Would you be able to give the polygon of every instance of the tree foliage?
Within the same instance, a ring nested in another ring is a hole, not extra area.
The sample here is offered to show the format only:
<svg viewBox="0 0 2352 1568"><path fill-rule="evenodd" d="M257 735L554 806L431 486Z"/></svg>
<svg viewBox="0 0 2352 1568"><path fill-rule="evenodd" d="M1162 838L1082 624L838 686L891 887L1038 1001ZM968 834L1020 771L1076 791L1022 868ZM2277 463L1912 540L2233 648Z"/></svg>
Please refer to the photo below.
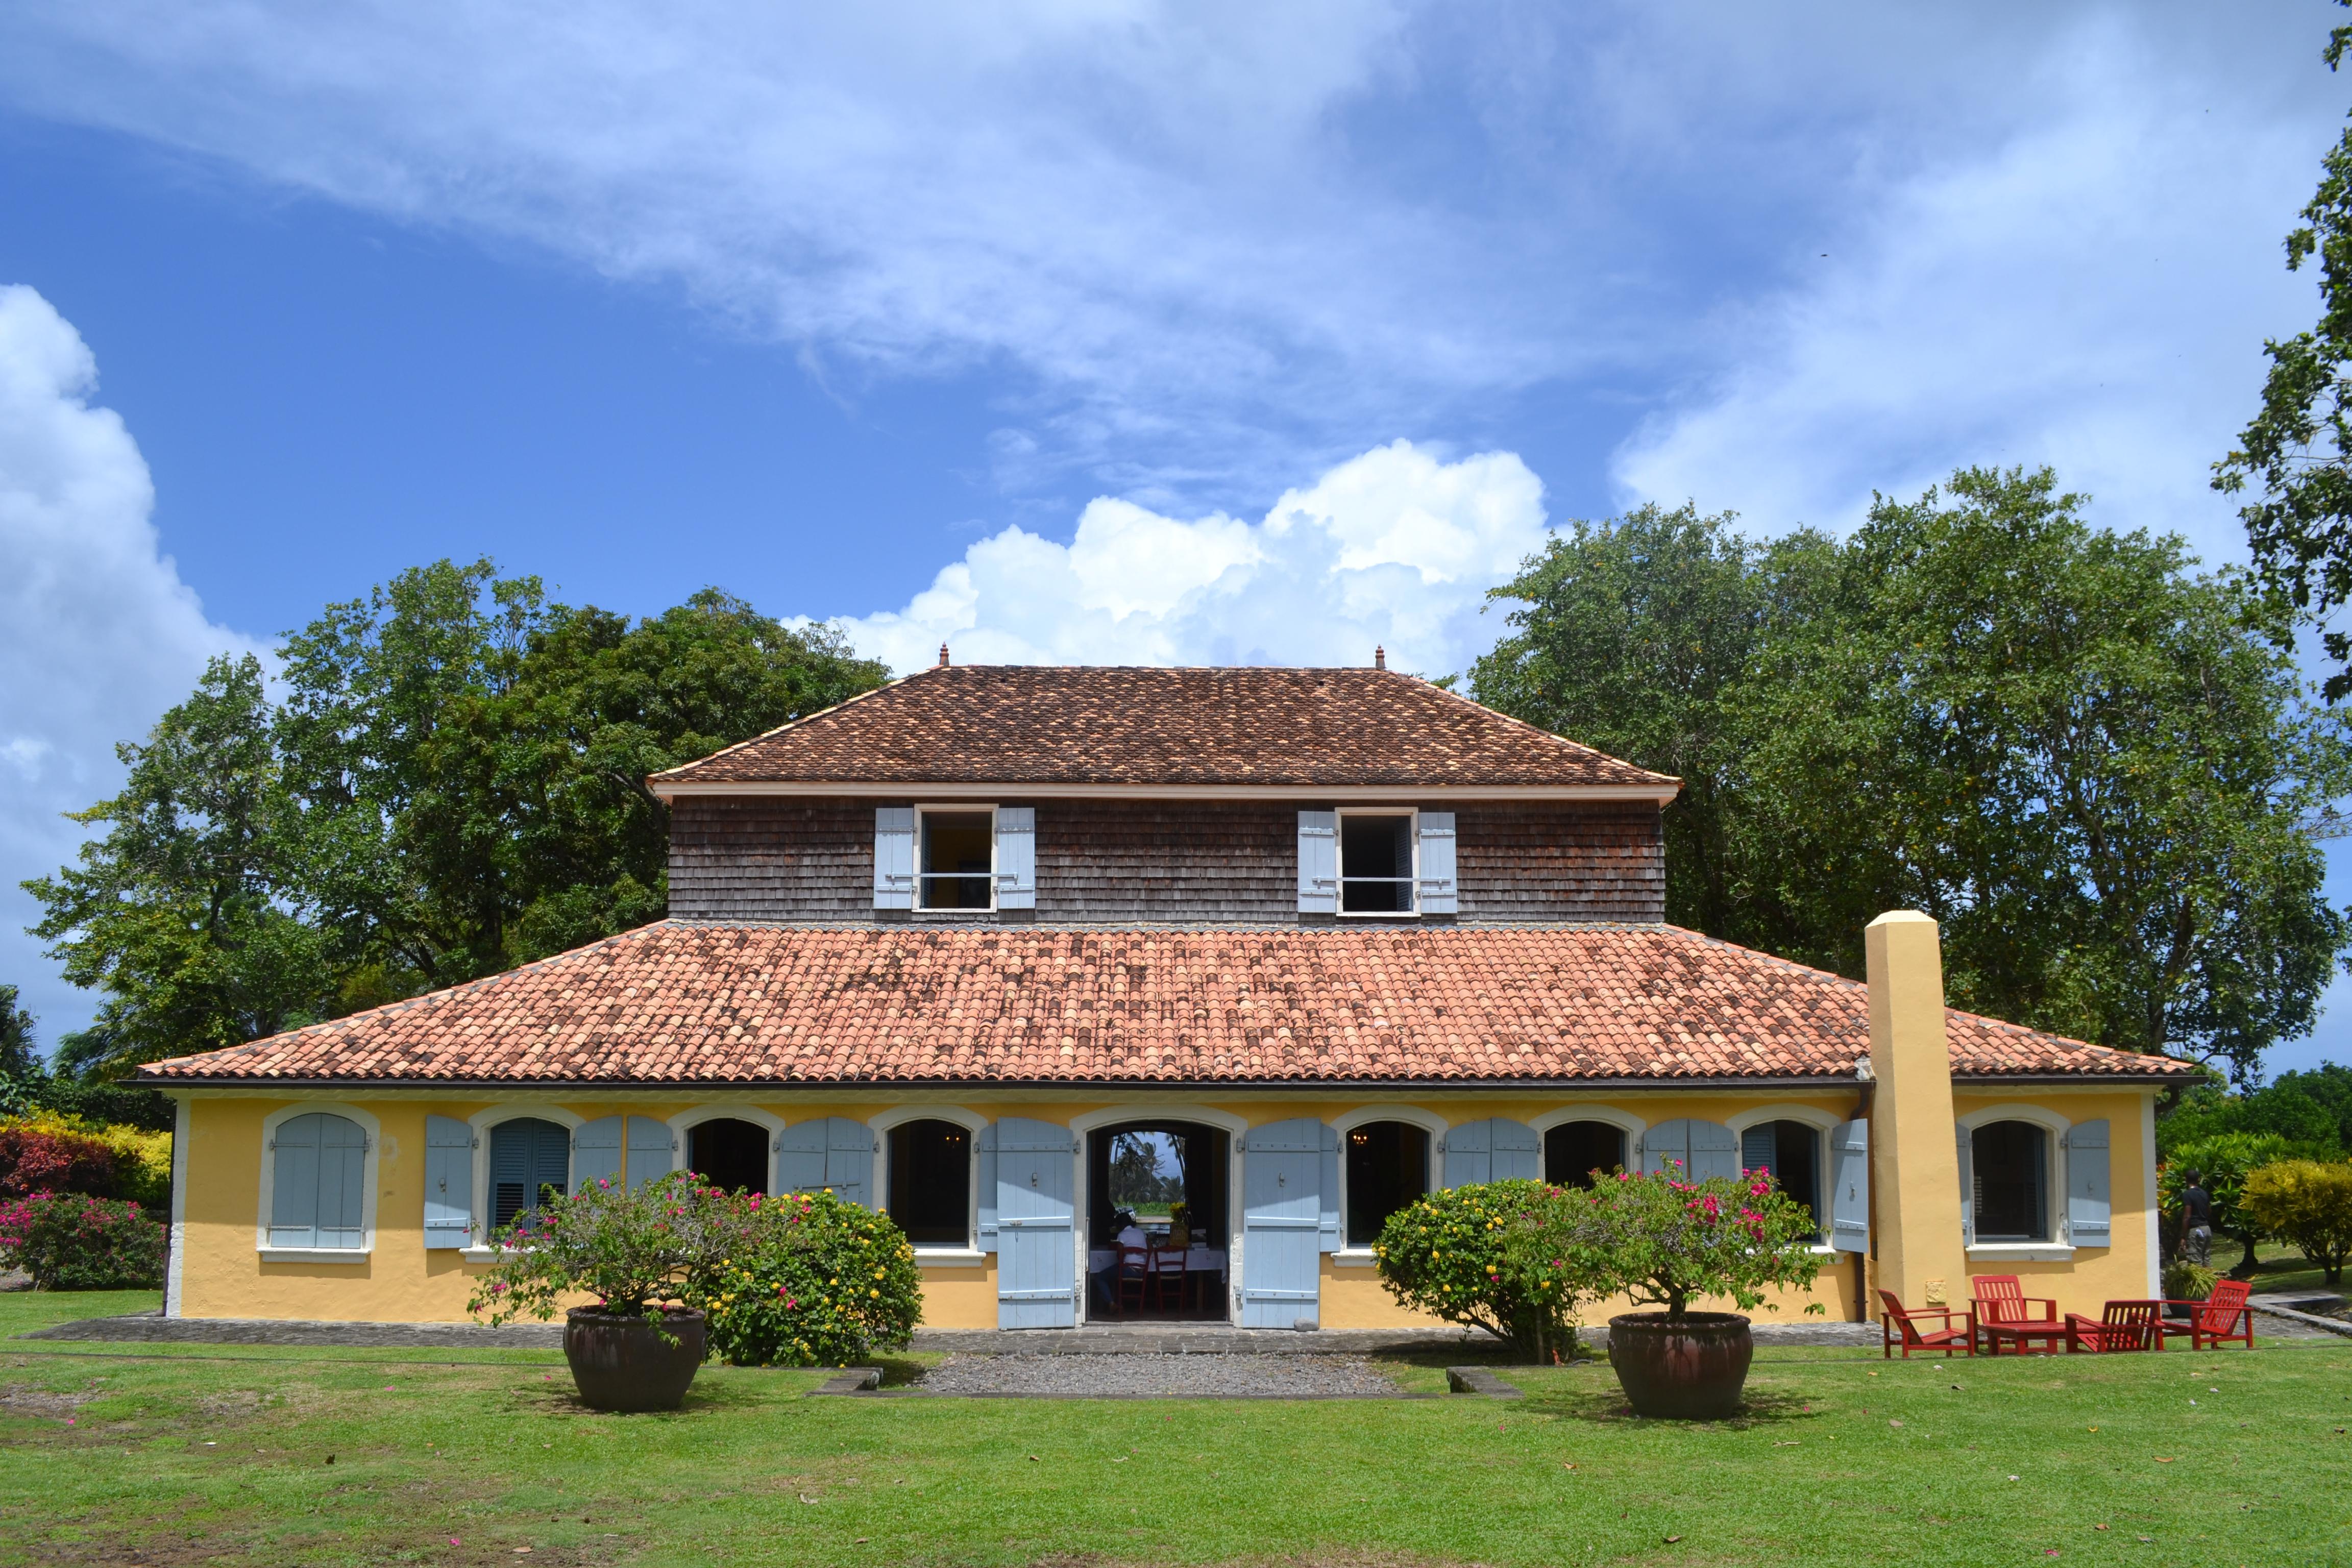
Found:
<svg viewBox="0 0 2352 1568"><path fill-rule="evenodd" d="M2295 1245L2311 1263L2323 1269L2326 1284L2340 1284L2344 1265L2352 1256L2352 1163L2288 1160L2267 1164L2248 1173L2240 1201L2254 1225L2266 1233Z"/></svg>
<svg viewBox="0 0 2352 1568"><path fill-rule="evenodd" d="M1388 1216L1374 1249L1382 1287L1408 1310L1449 1322L1475 1327L1512 1344L1517 1352L1539 1363L1575 1352L1577 1284L1517 1243L1550 1190L1538 1181L1507 1180L1454 1187L1430 1194Z"/></svg>
<svg viewBox="0 0 2352 1568"><path fill-rule="evenodd" d="M1511 604L1510 633L1472 672L1482 702L1685 780L1685 795L1666 809L1669 920L1858 977L1867 921L1886 908L1915 907L1939 920L1955 1004L2104 1044L2254 1067L2265 1046L2305 1032L2348 931L2320 891L2324 866L2304 822L2352 783L2352 748L2337 718L2311 702L2290 657L2285 610L2233 576L2199 574L2179 540L2094 529L2049 471L1966 469L1912 503L1882 498L1846 542L1801 531L1765 546L1738 537L1728 518L1647 508L1609 523L1575 525L1493 595Z"/></svg>

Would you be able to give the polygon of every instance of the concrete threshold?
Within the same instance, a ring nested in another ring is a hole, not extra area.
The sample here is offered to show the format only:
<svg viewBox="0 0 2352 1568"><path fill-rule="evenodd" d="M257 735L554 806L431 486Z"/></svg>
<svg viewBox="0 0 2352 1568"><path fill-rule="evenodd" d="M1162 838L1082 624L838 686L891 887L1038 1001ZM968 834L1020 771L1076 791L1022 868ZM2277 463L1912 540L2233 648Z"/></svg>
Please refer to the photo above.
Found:
<svg viewBox="0 0 2352 1568"><path fill-rule="evenodd" d="M911 1348L916 1352L980 1355L1259 1354L1269 1355L1336 1355L1408 1354L1496 1345L1486 1333L1454 1328L1366 1330L1250 1330L1213 1323L1087 1325L1070 1329L999 1330L917 1329Z"/></svg>

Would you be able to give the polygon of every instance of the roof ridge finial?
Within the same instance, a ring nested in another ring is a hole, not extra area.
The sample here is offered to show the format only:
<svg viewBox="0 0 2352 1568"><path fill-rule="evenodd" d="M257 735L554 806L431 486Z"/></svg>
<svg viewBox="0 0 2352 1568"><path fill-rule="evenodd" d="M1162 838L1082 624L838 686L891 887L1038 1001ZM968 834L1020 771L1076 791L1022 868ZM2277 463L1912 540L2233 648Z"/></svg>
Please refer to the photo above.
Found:
<svg viewBox="0 0 2352 1568"><path fill-rule="evenodd" d="M1376 669L1386 670L1384 646L1376 645L1374 666Z"/></svg>
<svg viewBox="0 0 2352 1568"><path fill-rule="evenodd" d="M940 644L938 668L946 668L950 667L950 650L948 643L944 641Z"/></svg>

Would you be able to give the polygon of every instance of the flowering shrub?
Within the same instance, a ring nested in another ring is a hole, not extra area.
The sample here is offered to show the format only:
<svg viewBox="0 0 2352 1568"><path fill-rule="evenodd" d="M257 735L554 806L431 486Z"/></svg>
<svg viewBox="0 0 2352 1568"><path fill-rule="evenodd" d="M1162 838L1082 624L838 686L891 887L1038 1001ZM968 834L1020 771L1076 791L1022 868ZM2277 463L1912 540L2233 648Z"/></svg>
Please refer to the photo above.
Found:
<svg viewBox="0 0 2352 1568"><path fill-rule="evenodd" d="M101 1141L63 1124L62 1119L44 1115L0 1123L0 1198L24 1198L37 1194L73 1193L109 1197L119 1195L121 1182L116 1155Z"/></svg>
<svg viewBox="0 0 2352 1568"><path fill-rule="evenodd" d="M827 1192L736 1198L726 1252L715 1268L690 1278L688 1300L707 1312L713 1352L735 1364L842 1365L908 1343L920 1315L921 1283L911 1247L890 1217L842 1201Z"/></svg>
<svg viewBox="0 0 2352 1568"><path fill-rule="evenodd" d="M36 1289L85 1290L159 1288L163 1280L167 1230L135 1204L70 1193L47 1193L0 1203L0 1258L30 1274Z"/></svg>
<svg viewBox="0 0 2352 1568"><path fill-rule="evenodd" d="M1766 1286L1807 1289L1818 1275L1822 1259L1811 1250L1816 1226L1810 1208L1789 1198L1765 1172L1692 1182L1672 1163L1661 1173L1615 1175L1586 1189L1548 1189L1513 1240L1527 1275L1553 1274L1594 1298L1624 1293L1634 1304L1665 1306L1669 1317L1683 1318L1692 1298L1728 1298L1743 1311L1760 1304ZM1805 1310L1817 1314L1825 1310L1816 1301Z"/></svg>
<svg viewBox="0 0 2352 1568"><path fill-rule="evenodd" d="M2345 1263L2352 1255L2352 1163L2297 1159L2276 1162L2255 1169L2245 1176L2239 1204L2263 1231L2296 1245L2308 1261L2323 1269L2326 1284L2340 1284Z"/></svg>
<svg viewBox="0 0 2352 1568"><path fill-rule="evenodd" d="M1537 1259L1537 1249L1514 1246L1554 1190L1537 1181L1507 1180L1433 1193L1389 1216L1374 1249L1382 1286L1406 1309L1452 1322L1476 1327L1511 1342L1519 1352L1541 1362L1575 1350L1574 1301L1579 1291L1573 1279Z"/></svg>
<svg viewBox="0 0 2352 1568"><path fill-rule="evenodd" d="M500 1250L498 1260L478 1281L468 1309L496 1326L527 1313L549 1320L567 1299L585 1295L613 1315L641 1318L684 1300L688 1272L708 1268L726 1226L730 1199L716 1188L703 1186L690 1173L678 1172L631 1190L619 1183L601 1180L535 1211L528 1211L488 1240Z"/></svg>

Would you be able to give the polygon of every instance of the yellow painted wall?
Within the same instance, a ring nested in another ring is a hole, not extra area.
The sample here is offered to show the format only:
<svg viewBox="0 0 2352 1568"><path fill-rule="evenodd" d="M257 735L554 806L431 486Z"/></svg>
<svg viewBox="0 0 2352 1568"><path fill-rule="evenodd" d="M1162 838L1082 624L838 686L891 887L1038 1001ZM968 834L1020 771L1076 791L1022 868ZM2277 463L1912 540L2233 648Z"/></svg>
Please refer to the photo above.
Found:
<svg viewBox="0 0 2352 1568"><path fill-rule="evenodd" d="M265 1116L296 1100L196 1097L189 1101L180 1307L183 1316L414 1321L464 1321L471 1281L483 1267L423 1246L425 1117L429 1113L465 1119L495 1104L529 1104L523 1096L465 1100L346 1097L379 1120L374 1250L365 1261L350 1264L262 1262L256 1254ZM1134 1115L1177 1114L1181 1104L1229 1113L1254 1126L1300 1116L1330 1120L1370 1104L1409 1104L1441 1112L1452 1124L1499 1115L1528 1121L1553 1109L1606 1107L1650 1123L1685 1117L1718 1121L1767 1105L1801 1105L1842 1121L1855 1114L1857 1091L1848 1087L1808 1094L1628 1093L1605 1098L1500 1094L1445 1100L1287 1099L1185 1096L1115 1102ZM2103 1115L2111 1122L2115 1246L2078 1253L2073 1264L2002 1264L1986 1270L2023 1274L2074 1310L2094 1310L2104 1299L2147 1293L2145 1150L2141 1095L2055 1093L2003 1097L1960 1094L1955 1113L2019 1100L2048 1106L2073 1121ZM925 1265L926 1323L938 1328L993 1328L996 1321L994 1258L977 1266ZM1331 1328L1407 1326L1427 1322L1398 1310L1371 1268L1324 1258L1321 1322ZM832 1115L863 1121L909 1101L730 1097L728 1109L756 1108L793 1122ZM716 1100L643 1100L558 1097L541 1100L589 1119L620 1110L665 1119ZM1854 1317L1854 1267L1851 1254L1828 1255L1813 1294L1833 1321ZM1111 1101L957 1101L990 1118L1017 1114L1063 1125ZM1759 1321L1804 1321L1802 1299L1758 1311ZM1599 1323L1624 1302L1587 1307L1585 1321Z"/></svg>

